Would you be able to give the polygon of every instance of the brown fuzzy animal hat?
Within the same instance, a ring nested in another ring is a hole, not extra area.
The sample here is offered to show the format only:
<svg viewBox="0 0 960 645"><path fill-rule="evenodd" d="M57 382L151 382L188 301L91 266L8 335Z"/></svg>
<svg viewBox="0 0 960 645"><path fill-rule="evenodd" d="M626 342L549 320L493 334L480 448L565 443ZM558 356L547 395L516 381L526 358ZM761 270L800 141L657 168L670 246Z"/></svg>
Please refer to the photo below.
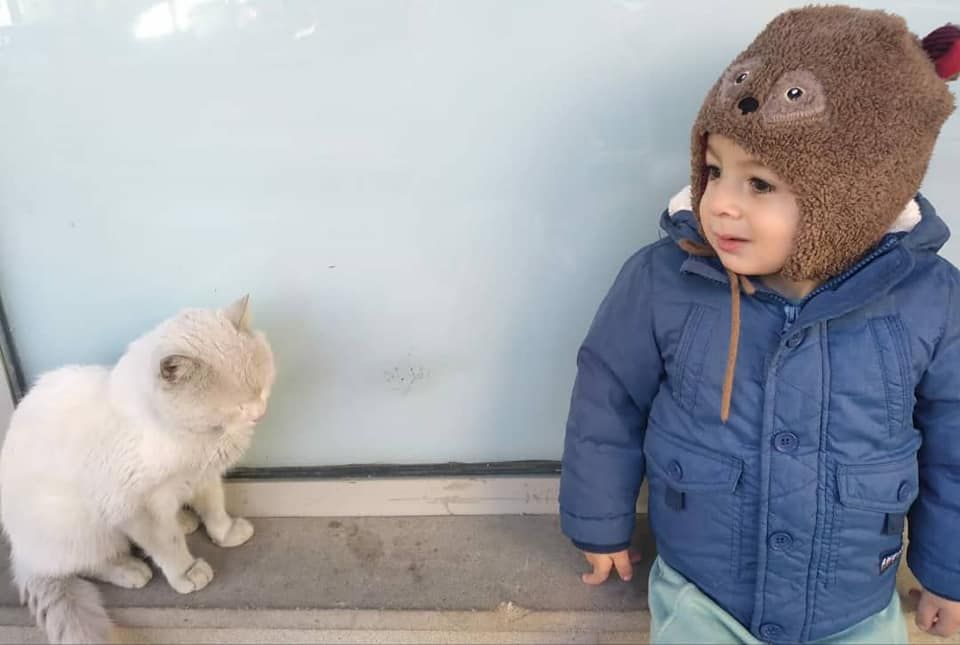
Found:
<svg viewBox="0 0 960 645"><path fill-rule="evenodd" d="M876 244L918 190L942 124L954 109L954 100L944 80L954 69L960 41L934 35L957 31L955 27L942 28L922 42L909 31L903 18L888 13L840 6L818 6L789 11L776 17L724 72L707 96L692 131L692 196L696 214L707 178L704 157L707 134L714 133L729 137L794 188L802 218L792 254L782 272L794 280L822 280L842 272Z"/></svg>

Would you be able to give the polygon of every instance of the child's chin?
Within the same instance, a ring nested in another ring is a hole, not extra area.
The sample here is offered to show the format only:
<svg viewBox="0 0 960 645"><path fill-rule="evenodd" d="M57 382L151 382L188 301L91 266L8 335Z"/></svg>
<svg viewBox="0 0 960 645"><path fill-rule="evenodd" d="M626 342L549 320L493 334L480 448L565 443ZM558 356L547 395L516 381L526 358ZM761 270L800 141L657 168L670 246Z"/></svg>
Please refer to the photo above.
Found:
<svg viewBox="0 0 960 645"><path fill-rule="evenodd" d="M722 265L728 270L743 276L757 275L760 273L755 264L741 257L720 253L719 255Z"/></svg>

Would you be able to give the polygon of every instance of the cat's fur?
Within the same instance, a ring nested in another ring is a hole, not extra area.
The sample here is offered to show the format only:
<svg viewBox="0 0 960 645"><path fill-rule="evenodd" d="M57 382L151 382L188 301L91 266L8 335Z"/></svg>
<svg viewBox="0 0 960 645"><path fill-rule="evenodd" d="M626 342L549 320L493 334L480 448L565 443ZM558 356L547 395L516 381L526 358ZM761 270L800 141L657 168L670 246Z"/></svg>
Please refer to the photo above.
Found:
<svg viewBox="0 0 960 645"><path fill-rule="evenodd" d="M222 310L185 310L132 343L115 367L69 366L42 376L15 410L0 455L0 518L10 544L13 579L51 642L103 642L111 638L112 628L95 586L81 577L90 577L128 588L142 588L153 575L148 564L130 554L132 541L154 561L176 592L187 593L204 588L214 575L208 563L189 554L183 534L198 526L182 508L187 504L196 511L213 541L225 547L241 545L254 534L247 520L226 515L221 475L242 456L249 444L256 421L263 415L274 378L273 355L263 334L250 330L247 297Z"/></svg>

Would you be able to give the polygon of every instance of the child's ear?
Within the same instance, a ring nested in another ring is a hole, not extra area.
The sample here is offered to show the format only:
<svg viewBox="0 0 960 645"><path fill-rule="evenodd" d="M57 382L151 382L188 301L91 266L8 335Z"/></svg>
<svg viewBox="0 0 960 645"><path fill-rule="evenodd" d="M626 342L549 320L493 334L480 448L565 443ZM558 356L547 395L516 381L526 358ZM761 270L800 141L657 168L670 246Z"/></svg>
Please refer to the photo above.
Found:
<svg viewBox="0 0 960 645"><path fill-rule="evenodd" d="M198 360L182 355L169 355L162 359L160 363L159 374L162 380L167 384L174 385L183 383L191 379L199 372L200 364Z"/></svg>
<svg viewBox="0 0 960 645"><path fill-rule="evenodd" d="M250 331L250 319L249 294L247 294L224 309L223 313L231 322L238 331Z"/></svg>

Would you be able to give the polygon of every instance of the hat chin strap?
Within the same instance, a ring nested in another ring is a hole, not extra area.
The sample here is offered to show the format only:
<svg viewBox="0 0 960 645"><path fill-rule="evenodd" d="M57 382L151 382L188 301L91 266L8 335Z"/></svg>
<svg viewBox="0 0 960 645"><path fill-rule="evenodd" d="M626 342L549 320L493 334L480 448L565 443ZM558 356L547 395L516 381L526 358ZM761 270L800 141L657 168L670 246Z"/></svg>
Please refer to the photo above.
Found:
<svg viewBox="0 0 960 645"><path fill-rule="evenodd" d="M749 295L755 294L755 288L748 278L727 269L731 293L731 325L726 366L721 401L721 420L725 425L729 419L739 346L741 322L740 310L741 306L741 290ZM714 249L707 244L702 244L689 240L680 240L679 246L692 255L707 257L715 255Z"/></svg>

